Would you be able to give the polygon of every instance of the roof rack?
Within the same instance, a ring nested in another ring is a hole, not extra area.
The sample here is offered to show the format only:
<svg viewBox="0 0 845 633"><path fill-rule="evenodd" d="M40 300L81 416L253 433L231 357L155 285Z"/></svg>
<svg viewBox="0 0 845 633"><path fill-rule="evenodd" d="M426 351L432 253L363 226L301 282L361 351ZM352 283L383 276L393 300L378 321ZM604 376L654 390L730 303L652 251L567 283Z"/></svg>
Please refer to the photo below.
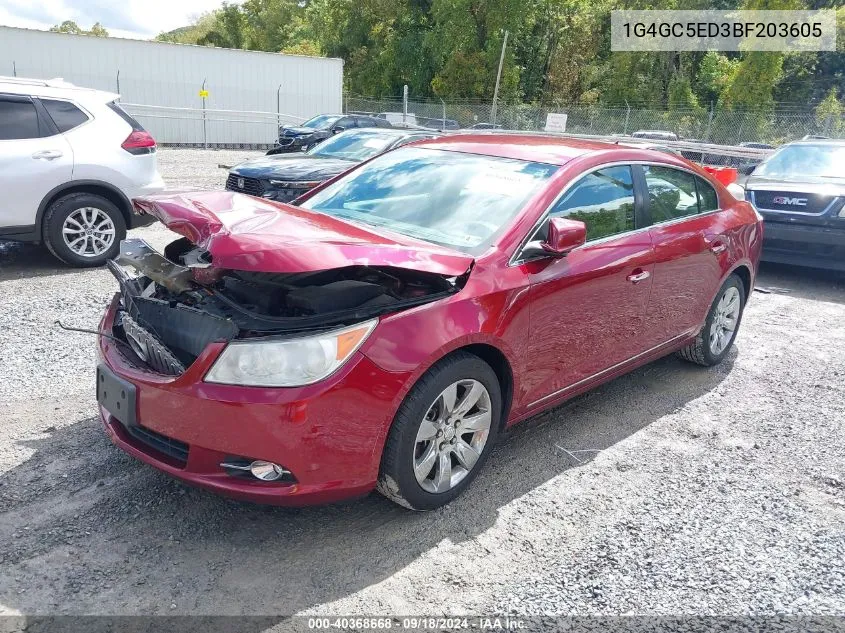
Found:
<svg viewBox="0 0 845 633"><path fill-rule="evenodd" d="M42 79L18 77L14 76L0 76L0 83L9 83L21 85L30 85L46 87L76 87L74 84L67 82L62 78Z"/></svg>

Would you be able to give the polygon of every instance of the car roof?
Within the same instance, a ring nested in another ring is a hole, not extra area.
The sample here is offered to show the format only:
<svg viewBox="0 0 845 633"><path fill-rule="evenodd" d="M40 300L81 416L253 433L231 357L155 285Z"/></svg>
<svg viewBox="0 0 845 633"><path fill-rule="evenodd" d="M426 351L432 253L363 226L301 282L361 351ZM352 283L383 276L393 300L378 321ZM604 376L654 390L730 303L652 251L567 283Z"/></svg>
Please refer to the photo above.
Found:
<svg viewBox="0 0 845 633"><path fill-rule="evenodd" d="M809 139L803 140L803 139L788 143L787 146L815 146L824 145L840 146L845 145L845 139Z"/></svg>
<svg viewBox="0 0 845 633"><path fill-rule="evenodd" d="M33 96L81 99L90 98L99 101L111 101L119 98L119 94L95 89L77 86L60 78L45 79L0 76L0 91L9 94L31 95Z"/></svg>
<svg viewBox="0 0 845 633"><path fill-rule="evenodd" d="M562 165L580 156L594 152L625 149L630 150L636 149L629 146L621 146L614 143L576 138L561 137L539 134L468 134L459 133L420 142L414 146L530 161L558 165Z"/></svg>

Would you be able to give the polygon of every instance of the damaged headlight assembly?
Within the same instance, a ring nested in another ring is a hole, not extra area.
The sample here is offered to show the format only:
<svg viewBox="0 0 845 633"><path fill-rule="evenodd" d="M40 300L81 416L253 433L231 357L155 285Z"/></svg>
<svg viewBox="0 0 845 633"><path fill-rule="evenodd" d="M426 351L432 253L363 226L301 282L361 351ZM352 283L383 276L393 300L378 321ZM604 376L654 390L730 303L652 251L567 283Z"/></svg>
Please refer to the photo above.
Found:
<svg viewBox="0 0 845 633"><path fill-rule="evenodd" d="M269 387L295 387L309 385L327 378L345 364L364 342L378 323L378 318L352 326L303 337L279 339L271 338L232 341L228 344L205 377L205 382L246 386Z"/></svg>

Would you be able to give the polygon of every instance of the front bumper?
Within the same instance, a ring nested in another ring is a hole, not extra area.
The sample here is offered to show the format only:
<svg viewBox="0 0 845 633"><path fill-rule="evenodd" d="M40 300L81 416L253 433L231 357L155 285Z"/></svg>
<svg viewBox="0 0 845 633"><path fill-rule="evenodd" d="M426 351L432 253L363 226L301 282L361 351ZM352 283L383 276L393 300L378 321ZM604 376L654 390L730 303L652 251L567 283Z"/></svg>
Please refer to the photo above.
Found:
<svg viewBox="0 0 845 633"><path fill-rule="evenodd" d="M766 221L765 226L763 249L761 260L769 262L788 264L817 268L845 271L845 229L774 222Z"/></svg>
<svg viewBox="0 0 845 633"><path fill-rule="evenodd" d="M329 502L365 494L375 488L382 448L404 378L385 372L362 354L356 354L337 374L318 384L299 388L254 388L206 383L201 380L226 344L212 342L183 375L176 377L160 375L136 365L114 340L101 335L98 348L101 363L136 389L136 418L141 430L156 441L147 441L137 433L133 433L105 409L100 409L102 421L112 441L125 452L184 482L238 499L280 505L301 505ZM297 480L292 483L265 482L229 475L220 464L233 457L267 460L285 466ZM110 336L120 297L116 294L101 324L100 333ZM160 442L171 442L187 457L175 458Z"/></svg>

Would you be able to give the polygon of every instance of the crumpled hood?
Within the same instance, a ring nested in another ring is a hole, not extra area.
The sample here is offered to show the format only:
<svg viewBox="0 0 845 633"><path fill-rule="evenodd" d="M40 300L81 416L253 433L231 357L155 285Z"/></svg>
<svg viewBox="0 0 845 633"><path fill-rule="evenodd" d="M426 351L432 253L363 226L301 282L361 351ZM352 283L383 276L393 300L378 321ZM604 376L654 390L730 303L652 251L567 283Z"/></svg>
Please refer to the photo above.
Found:
<svg viewBox="0 0 845 633"><path fill-rule="evenodd" d="M458 277L467 272L474 258L461 252L400 235L350 223L324 214L276 202L228 191L196 191L134 198L133 203L138 210L156 217L166 226L210 253L215 267L247 271L275 273L310 272L357 265L368 266L391 266Z"/></svg>
<svg viewBox="0 0 845 633"><path fill-rule="evenodd" d="M339 174L351 168L357 162L315 155L283 154L254 159L237 165L231 169L232 173L242 176L265 180L269 178L296 181L326 180Z"/></svg>

